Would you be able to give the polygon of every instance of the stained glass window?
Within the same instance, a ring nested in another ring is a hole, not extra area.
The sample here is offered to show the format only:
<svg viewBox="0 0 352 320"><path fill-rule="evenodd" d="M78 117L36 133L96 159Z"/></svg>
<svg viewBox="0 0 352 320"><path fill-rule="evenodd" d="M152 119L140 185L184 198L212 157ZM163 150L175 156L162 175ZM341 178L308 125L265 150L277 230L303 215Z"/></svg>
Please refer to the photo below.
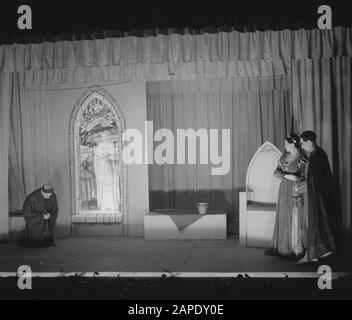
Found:
<svg viewBox="0 0 352 320"><path fill-rule="evenodd" d="M96 94L91 97L82 114L82 118L80 122L79 132L80 172L81 202L81 212L93 211L100 212L120 212L121 208L120 157L120 126L108 102L102 97Z"/></svg>

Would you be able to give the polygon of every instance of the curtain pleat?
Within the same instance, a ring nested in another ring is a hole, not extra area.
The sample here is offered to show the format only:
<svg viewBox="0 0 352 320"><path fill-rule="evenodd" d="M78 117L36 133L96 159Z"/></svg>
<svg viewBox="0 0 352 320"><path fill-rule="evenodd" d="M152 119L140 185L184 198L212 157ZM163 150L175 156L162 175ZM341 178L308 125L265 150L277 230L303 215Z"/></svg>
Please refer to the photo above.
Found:
<svg viewBox="0 0 352 320"><path fill-rule="evenodd" d="M0 194L0 240L4 240L8 239L9 233L8 201L8 185L9 171L8 167L9 159L9 143L10 121L10 111L12 106L16 103L14 100L14 92L16 85L16 79L12 73L0 73L0 151L0 182L2 186Z"/></svg>
<svg viewBox="0 0 352 320"><path fill-rule="evenodd" d="M10 112L9 149L8 156L9 154L9 164L8 169L9 185L8 183L9 210L12 211L17 210L21 208L25 198L25 185L23 165L24 147L23 135L29 134L24 131L22 124L24 115L22 114L21 101L19 83L14 88L14 100L11 106Z"/></svg>
<svg viewBox="0 0 352 320"><path fill-rule="evenodd" d="M16 210L21 209L26 195L50 180L50 153L51 155L50 136L51 130L50 117L49 92L45 88L34 90L26 90L21 87L16 94L17 103L13 103L10 114L11 121L11 125L9 129L10 137L9 160L9 197L8 201L9 205L9 210Z"/></svg>

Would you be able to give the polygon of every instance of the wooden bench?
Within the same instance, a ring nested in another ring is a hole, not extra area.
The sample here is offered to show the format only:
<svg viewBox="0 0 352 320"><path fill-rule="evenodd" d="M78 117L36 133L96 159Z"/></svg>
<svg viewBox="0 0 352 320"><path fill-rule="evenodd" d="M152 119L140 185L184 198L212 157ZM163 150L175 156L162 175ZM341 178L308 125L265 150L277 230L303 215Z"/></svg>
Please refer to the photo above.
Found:
<svg viewBox="0 0 352 320"><path fill-rule="evenodd" d="M24 214L22 209L18 210L10 211L9 213L9 217L24 217Z"/></svg>
<svg viewBox="0 0 352 320"><path fill-rule="evenodd" d="M10 239L18 239L18 238L22 233L24 229L25 223L24 215L23 210L19 209L20 210L14 210L9 212L9 235Z"/></svg>
<svg viewBox="0 0 352 320"><path fill-rule="evenodd" d="M118 212L110 212L105 213L99 212L87 212L85 213L81 213L73 215L72 216L72 223L77 224L111 224L122 223L122 213Z"/></svg>

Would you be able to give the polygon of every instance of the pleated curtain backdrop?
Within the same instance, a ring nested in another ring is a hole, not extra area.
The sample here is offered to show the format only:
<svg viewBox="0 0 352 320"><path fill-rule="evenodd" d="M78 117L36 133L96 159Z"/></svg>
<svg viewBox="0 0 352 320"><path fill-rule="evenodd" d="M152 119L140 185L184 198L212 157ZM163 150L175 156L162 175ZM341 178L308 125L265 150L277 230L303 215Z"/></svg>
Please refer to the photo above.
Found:
<svg viewBox="0 0 352 320"><path fill-rule="evenodd" d="M197 149L197 164L149 164L150 209L173 208L193 208L197 202L209 202L210 208L228 211L230 220L238 222L238 198L239 192L244 190L246 172L251 158L259 146L267 140L282 148L285 136L290 132L292 120L290 101L290 82L288 77L261 79L189 81L149 82L147 86L147 119L153 122L154 132L162 128L170 129L174 134L176 147L177 129L206 129L209 134L209 129L218 129L219 134L218 141L219 157L226 152L221 144L221 129L230 129L230 145L224 148L230 147L230 167L228 173L224 175L213 175L211 170L214 166L209 160L208 164L199 164L200 149ZM157 146L162 142L154 142L154 151ZM175 148L175 163L177 160L176 152L181 152Z"/></svg>
<svg viewBox="0 0 352 320"><path fill-rule="evenodd" d="M279 67L284 62L294 59L315 59L351 55L352 49L352 27L335 27L331 29L321 30L317 28L309 30L304 29L292 30L240 32L239 31L195 34L191 32L182 34L172 33L141 37L131 36L90 40L80 40L62 41L25 44L0 45L0 71L15 72L13 71L35 70L70 71L74 68L121 66L127 77L132 73L142 76L142 70L148 73L158 71L158 67L165 65L166 70L170 71L174 68L188 68L190 72L193 67L209 67L208 72L212 71L212 65L221 62L235 62L240 68L235 76L241 76L247 69L242 67L258 66L262 62L262 68L272 66ZM279 64L275 64L276 60Z"/></svg>
<svg viewBox="0 0 352 320"><path fill-rule="evenodd" d="M50 173L50 155L52 146L50 145L51 137L51 129L49 113L50 112L49 93L46 87L31 89L19 86L16 87L15 103L13 103L10 114L10 118L9 161L9 211L21 209L26 196L36 188L49 181Z"/></svg>
<svg viewBox="0 0 352 320"><path fill-rule="evenodd" d="M343 233L346 237L351 234L352 192L352 119L352 58L348 57L333 58L314 60L298 60L292 62L293 96L293 109L296 116L296 121L301 132L305 130L314 130L317 134L317 142L326 152L329 158L330 165L333 171L337 190L341 203L341 212L336 212L336 219L340 219Z"/></svg>
<svg viewBox="0 0 352 320"><path fill-rule="evenodd" d="M0 183L6 187L10 181L9 190L0 193L0 237L8 235L8 210L18 208L25 194L36 185L47 179L50 154L50 149L45 139L50 135L50 124L46 120L46 87L55 84L119 83L138 81L156 81L148 86L148 117L155 120L155 126L203 126L224 128L229 127L234 131L232 136L231 173L226 176L208 176L209 167L198 166L197 170L174 167L159 167L151 172L151 206L164 206L190 203L205 196L190 196L181 201L175 195L181 183L172 181L170 177L178 176L178 169L184 176L189 173L193 180L185 180L186 190L220 190L220 184L225 188L226 207L231 207L233 217L237 218L237 189L244 187L243 179L247 162L258 146L268 138L281 148L283 138L291 128L300 131L310 128L317 131L319 142L327 151L342 194L343 228L351 236L351 96L350 59L352 55L352 28L335 27L330 30L311 29L248 32L244 33L238 31L196 34L158 34L154 36L110 38L91 40L78 40L6 45L0 45L0 148L1 152ZM214 79L238 82L229 86L216 84L205 92L199 84L195 92L188 83L190 89L173 92L175 86L166 85L172 93L164 93L157 81L171 80L202 81ZM163 187L169 195L162 205L156 195ZM286 87L277 86L277 79L287 78L291 84ZM180 119L188 113L190 107L195 111L186 119ZM213 200L214 206L221 206L221 200ZM264 78L257 83L255 78ZM177 112L171 111L171 104ZM169 119L171 113L176 119ZM292 106L293 120L290 114Z"/></svg>

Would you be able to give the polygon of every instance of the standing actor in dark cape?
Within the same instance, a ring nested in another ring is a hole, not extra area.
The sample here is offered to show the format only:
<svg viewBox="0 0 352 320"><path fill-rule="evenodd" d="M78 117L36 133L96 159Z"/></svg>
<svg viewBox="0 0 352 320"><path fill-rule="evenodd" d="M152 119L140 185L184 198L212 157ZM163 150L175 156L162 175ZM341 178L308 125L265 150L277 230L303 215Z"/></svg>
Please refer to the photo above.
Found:
<svg viewBox="0 0 352 320"><path fill-rule="evenodd" d="M328 158L324 150L316 145L316 134L312 131L306 131L301 134L300 139L302 148L306 151L309 156L308 163L306 167L306 186L303 185L303 191L305 191L305 197L306 203L304 204L305 210L306 230L304 238L304 246L306 249L306 254L297 264L303 264L310 261L315 261L328 256L335 252L337 248L338 230L337 230L339 215L333 178L329 163Z"/></svg>
<svg viewBox="0 0 352 320"><path fill-rule="evenodd" d="M32 192L26 199L23 206L24 217L26 222L25 229L21 238L18 244L19 246L28 247L35 247L50 246L54 245L53 229L54 229L58 211L57 199L51 184L44 184L43 187Z"/></svg>

